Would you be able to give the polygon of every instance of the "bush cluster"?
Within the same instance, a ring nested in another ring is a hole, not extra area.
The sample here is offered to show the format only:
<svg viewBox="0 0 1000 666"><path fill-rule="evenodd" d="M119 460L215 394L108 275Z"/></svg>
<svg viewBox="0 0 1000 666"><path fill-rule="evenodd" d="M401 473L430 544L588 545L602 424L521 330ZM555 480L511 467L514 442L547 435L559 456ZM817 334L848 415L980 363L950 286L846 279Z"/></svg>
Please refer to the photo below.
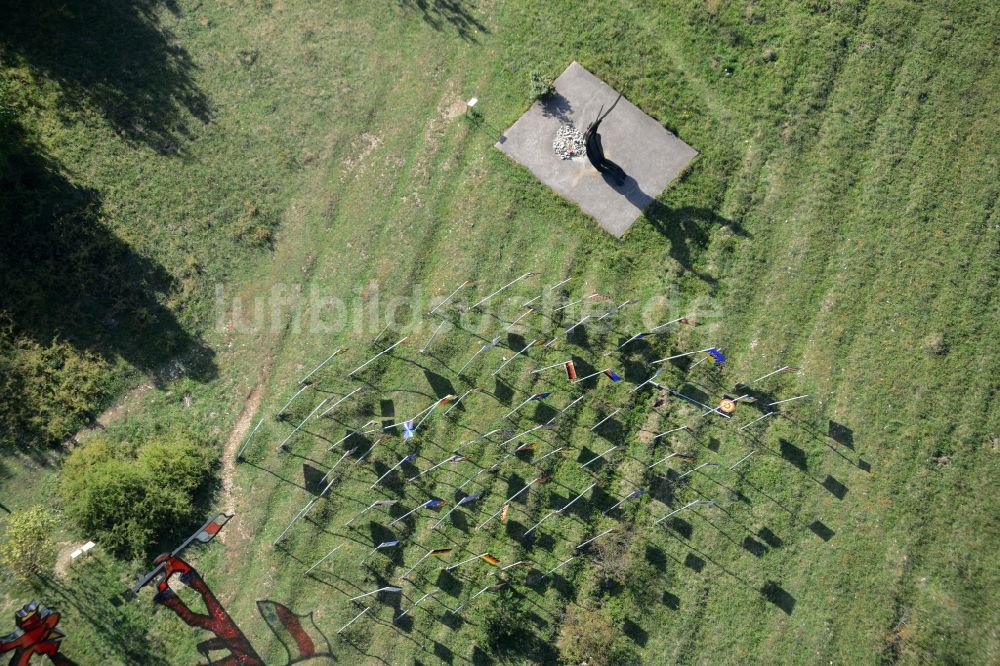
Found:
<svg viewBox="0 0 1000 666"><path fill-rule="evenodd" d="M67 515L84 533L117 555L129 557L138 555L163 539L176 537L200 519L200 501L212 478L217 456L215 448L192 438L187 432L174 430L136 447L114 443L107 437L96 438L74 450L66 460L61 480L60 493Z"/></svg>

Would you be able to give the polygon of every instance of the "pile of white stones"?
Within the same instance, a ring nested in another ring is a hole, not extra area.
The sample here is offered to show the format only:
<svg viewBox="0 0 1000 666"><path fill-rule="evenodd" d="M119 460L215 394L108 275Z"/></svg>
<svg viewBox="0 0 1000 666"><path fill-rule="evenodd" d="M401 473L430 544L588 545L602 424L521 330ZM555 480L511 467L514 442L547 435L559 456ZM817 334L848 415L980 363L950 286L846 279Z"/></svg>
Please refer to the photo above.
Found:
<svg viewBox="0 0 1000 666"><path fill-rule="evenodd" d="M578 156L582 156L586 154L585 141L582 133L572 124L564 124L558 130L553 141L553 149L557 156L564 160L571 159Z"/></svg>

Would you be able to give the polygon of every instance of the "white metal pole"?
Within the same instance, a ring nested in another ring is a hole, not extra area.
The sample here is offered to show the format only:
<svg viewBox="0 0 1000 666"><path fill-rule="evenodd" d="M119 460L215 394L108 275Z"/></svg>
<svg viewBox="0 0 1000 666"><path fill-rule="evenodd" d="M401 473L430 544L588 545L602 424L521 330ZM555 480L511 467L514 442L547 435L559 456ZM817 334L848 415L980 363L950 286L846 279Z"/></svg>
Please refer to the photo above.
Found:
<svg viewBox="0 0 1000 666"><path fill-rule="evenodd" d="M620 412L622 408L618 408L599 421L599 422L590 428L590 431L594 431L604 423Z"/></svg>
<svg viewBox="0 0 1000 666"><path fill-rule="evenodd" d="M711 347L707 348L690 352L683 353L660 359L652 361L652 364L656 364L661 363L675 359L683 357L690 356L695 354L708 352L710 350L716 347Z"/></svg>
<svg viewBox="0 0 1000 666"><path fill-rule="evenodd" d="M426 593L414 602L414 604L408 609L403 611L397 616L395 621L397 621L414 609L426 598L435 594L440 590L436 589Z"/></svg>
<svg viewBox="0 0 1000 666"><path fill-rule="evenodd" d="M731 471L735 469L735 468L747 460L756 453L755 449L728 468Z"/></svg>
<svg viewBox="0 0 1000 666"><path fill-rule="evenodd" d="M618 445L615 445L593 458L589 461L581 465L581 468L585 468L598 460L602 458L619 447Z"/></svg>
<svg viewBox="0 0 1000 666"><path fill-rule="evenodd" d="M321 558L304 573L304 575L308 575L310 573L323 562L341 548L343 544L339 544L331 550Z"/></svg>
<svg viewBox="0 0 1000 666"><path fill-rule="evenodd" d="M363 391L363 387L358 387L353 390L334 403L323 412L318 418L322 418L323 417L335 408L344 402L349 399L355 394L361 391Z"/></svg>
<svg viewBox="0 0 1000 666"><path fill-rule="evenodd" d="M612 527L589 539L576 546L575 549L580 549L598 539L615 530L617 527Z"/></svg>
<svg viewBox="0 0 1000 666"><path fill-rule="evenodd" d="M518 282L534 274L535 273L529 272L515 279L471 306L471 310L477 308L484 303Z"/></svg>
<svg viewBox="0 0 1000 666"><path fill-rule="evenodd" d="M320 364L300 380L299 384L304 384L309 378L327 364L331 360L340 353L344 351L343 347L336 350Z"/></svg>
<svg viewBox="0 0 1000 666"><path fill-rule="evenodd" d="M276 416L281 416L284 412L297 397L311 385L307 385L300 388L285 404L276 414Z"/></svg>
<svg viewBox="0 0 1000 666"><path fill-rule="evenodd" d="M806 394L808 395L802 395L787 399L781 400L776 402L770 403L766 406L773 406L789 402L796 400L807 398L811 398L813 396Z"/></svg>
<svg viewBox="0 0 1000 666"><path fill-rule="evenodd" d="M351 371L347 376L350 377L370 364L383 355L389 352L407 340L408 336L401 339L389 347L380 352L360 366Z"/></svg>
<svg viewBox="0 0 1000 666"><path fill-rule="evenodd" d="M365 614L371 610L371 607L365 607L361 612L357 614L354 618L338 630L336 633L339 634L345 630L359 619Z"/></svg>
<svg viewBox="0 0 1000 666"><path fill-rule="evenodd" d="M353 452L357 450L356 447L345 452L331 468L324 475L321 480L321 482L326 480L326 479L348 455L352 454Z"/></svg>
<svg viewBox="0 0 1000 666"><path fill-rule="evenodd" d="M740 427L738 430L741 431L768 417L779 413L776 411L766 413L761 416L754 419L750 422Z"/></svg>
<svg viewBox="0 0 1000 666"><path fill-rule="evenodd" d="M265 418L261 418L253 429L247 437L242 446L237 453L236 458L237 461L241 459L243 454L248 446L251 440L262 424Z"/></svg>
<svg viewBox="0 0 1000 666"><path fill-rule="evenodd" d="M492 376L496 376L503 368L515 359L537 343L539 340L535 339L530 342L523 348L501 364L492 374Z"/></svg>
<svg viewBox="0 0 1000 666"><path fill-rule="evenodd" d="M425 353L432 343L434 339L447 322L447 320L441 322L431 335L427 342L419 351L421 353Z"/></svg>
<svg viewBox="0 0 1000 666"><path fill-rule="evenodd" d="M429 311L429 314L435 314L437 310L443 306L447 303L463 288L471 282L468 279L452 292L439 304Z"/></svg>
<svg viewBox="0 0 1000 666"><path fill-rule="evenodd" d="M279 445L276 450L282 449L286 444L306 423L311 417L329 401L329 397L320 403Z"/></svg>

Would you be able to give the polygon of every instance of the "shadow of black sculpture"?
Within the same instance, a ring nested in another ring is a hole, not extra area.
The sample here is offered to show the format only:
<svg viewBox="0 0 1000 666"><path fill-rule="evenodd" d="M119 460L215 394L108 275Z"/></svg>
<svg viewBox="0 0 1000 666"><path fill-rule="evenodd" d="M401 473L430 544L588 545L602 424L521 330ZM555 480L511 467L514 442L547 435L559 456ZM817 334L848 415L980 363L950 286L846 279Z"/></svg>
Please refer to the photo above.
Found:
<svg viewBox="0 0 1000 666"><path fill-rule="evenodd" d="M489 33L487 27L472 15L459 0L399 0L399 4L404 8L421 11L424 22L439 32L449 25L454 29L461 38L471 42L476 42L475 32Z"/></svg>
<svg viewBox="0 0 1000 666"><path fill-rule="evenodd" d="M192 73L196 67L187 52L178 46L172 34L159 21L164 8L178 16L180 11L172 0L38 0L29 3L19 2L4 3L4 19L0 23L0 51L5 59L22 61L58 85L60 106L68 115L95 110L129 143L145 145L162 154L183 153L183 141L191 135L189 128L192 122L207 123L210 118L209 99L195 82Z"/></svg>

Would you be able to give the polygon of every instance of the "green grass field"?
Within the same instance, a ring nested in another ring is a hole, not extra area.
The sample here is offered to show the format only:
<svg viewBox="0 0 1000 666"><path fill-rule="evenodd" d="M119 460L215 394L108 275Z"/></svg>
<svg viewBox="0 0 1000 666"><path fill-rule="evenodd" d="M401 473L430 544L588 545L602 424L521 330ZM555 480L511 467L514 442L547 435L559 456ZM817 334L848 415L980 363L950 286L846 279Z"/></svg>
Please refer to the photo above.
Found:
<svg viewBox="0 0 1000 666"><path fill-rule="evenodd" d="M107 433L126 442L179 422L217 440L226 480L215 505L237 513L218 542L188 554L269 665L288 659L254 604L267 598L314 618L340 661L367 663L554 663L564 610L574 604L596 609L615 627L618 663L995 663L1000 657L996 477L1000 467L1000 411L996 408L1000 257L999 7L977 2L613 2L594 8L570 2L411 0L345 3L280 0L239 3L41 3L0 28L3 73L31 160L12 211L31 210L38 227L68 209L109 252L53 275L21 260L17 218L4 219L4 284L39 283L0 300L20 340L93 352L107 365L77 411L94 415L143 382L154 387L129 399ZM576 59L701 153L620 242L491 146L529 105L529 72L554 77ZM546 420L581 393L557 373L532 376L529 369L574 356L581 375L642 325L694 313L701 322L608 356L627 382L600 381L535 451L464 487L485 494L437 533L426 510L388 531L379 510L347 529L347 519L379 497L409 509L434 495L451 501L464 478L500 459L495 443L467 446L471 458L405 485L394 475L376 492L368 486L407 450L397 436L353 468L277 548L270 544L310 498L311 475L338 460L330 445L370 418L403 420L445 394L481 386L455 419L434 416L418 436L421 471L486 430L534 391L553 390L553 397L519 413L520 429ZM13 630L13 610L34 596L63 611L64 653L82 664L195 664L204 632L190 630L145 592L128 604L113 598L150 565L100 556L36 590L5 583L0 612ZM586 556L541 585L525 585L526 570L511 570L511 589L477 598L457 620L447 612L496 579L481 562L441 575L442 560L428 561L406 582L401 603L389 598L339 638L335 632L361 609L347 598L392 583L429 548L455 547L449 562L487 551L507 563L530 558L542 572L573 554L573 545L607 527L636 524L618 557L620 582ZM655 413L650 392L628 393L651 372L651 359L716 344L730 357L723 368L667 366L661 383L710 397L788 363L801 369L760 385L773 399L812 394L779 417L739 432L759 411L741 406L734 422L706 421L678 400ZM567 301L593 293L640 300L604 331L594 327L491 376L509 349L567 327L581 310L569 309L508 336L461 377L455 371L510 320L515 306L568 276ZM61 453L25 448L0 460L1 503L11 510L54 503ZM437 321L418 312L468 278L477 282L467 303L528 271L540 273L512 288L510 304L461 319L475 334L454 331L418 353ZM385 341L411 334L411 342L349 381L343 375L371 355L391 299L415 297ZM532 463L556 445L571 451L540 463L553 477L514 502L508 523L474 528L538 472ZM359 386L369 390L292 438L287 454L274 449L317 404ZM273 419L303 375L339 347L346 347L281 421ZM595 481L600 487L525 544L521 532ZM264 418L235 473L230 432ZM699 497L718 501L651 530L652 520ZM644 468L673 450L695 453L698 462L661 465L666 482ZM653 490L609 517L600 513L638 485ZM443 590L394 627L392 617L436 585ZM647 433L692 423L697 433L651 441ZM623 448L590 473L579 465L616 443ZM357 563L376 542L394 538L405 546ZM467 122L463 100L479 96L483 123ZM302 571L341 542L342 550L307 578ZM704 461L722 465L674 483L676 475ZM620 406L614 427L595 433L589 427ZM483 627L509 627L492 645ZM24 342L8 358L41 354ZM322 301L334 297L349 305L344 315ZM65 542L89 539L66 525ZM737 473L727 468L755 449ZM103 296L128 283L120 300ZM264 309L252 326L255 298Z"/></svg>

